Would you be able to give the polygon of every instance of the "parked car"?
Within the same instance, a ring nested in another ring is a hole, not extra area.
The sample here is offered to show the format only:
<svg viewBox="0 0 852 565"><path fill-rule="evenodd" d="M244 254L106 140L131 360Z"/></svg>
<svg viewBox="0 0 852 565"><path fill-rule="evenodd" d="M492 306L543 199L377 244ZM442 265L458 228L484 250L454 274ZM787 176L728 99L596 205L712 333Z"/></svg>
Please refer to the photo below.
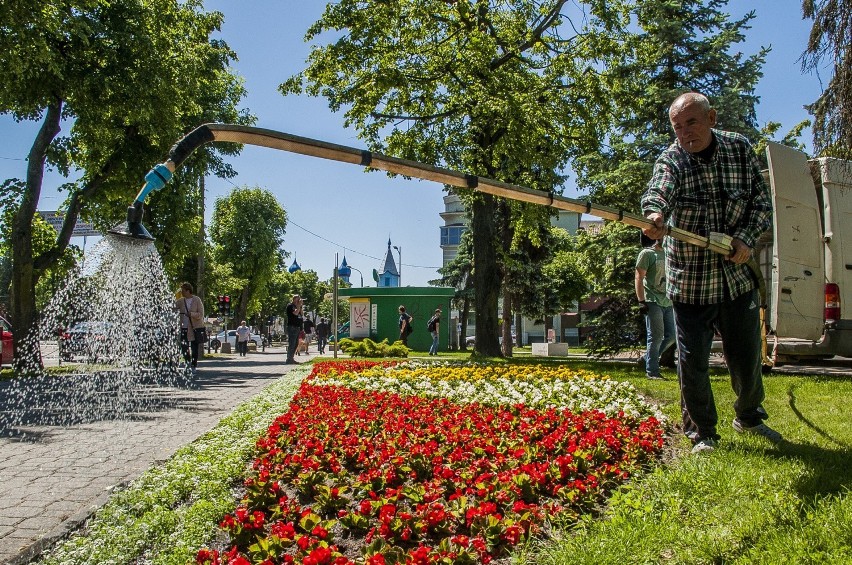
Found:
<svg viewBox="0 0 852 565"><path fill-rule="evenodd" d="M11 365L13 360L12 330L11 325L6 319L0 316L0 365Z"/></svg>
<svg viewBox="0 0 852 565"><path fill-rule="evenodd" d="M70 361L81 357L92 363L100 360L109 360L109 335L113 323L101 321L82 321L74 324L68 329L59 335L59 353L62 360Z"/></svg>
<svg viewBox="0 0 852 565"><path fill-rule="evenodd" d="M212 338L210 345L212 348L217 349L221 347L222 343L228 342L231 345L232 349L236 349L236 330L227 330L227 340L224 331L220 332ZM262 346L263 338L258 334L250 333L249 341L253 341L259 350Z"/></svg>

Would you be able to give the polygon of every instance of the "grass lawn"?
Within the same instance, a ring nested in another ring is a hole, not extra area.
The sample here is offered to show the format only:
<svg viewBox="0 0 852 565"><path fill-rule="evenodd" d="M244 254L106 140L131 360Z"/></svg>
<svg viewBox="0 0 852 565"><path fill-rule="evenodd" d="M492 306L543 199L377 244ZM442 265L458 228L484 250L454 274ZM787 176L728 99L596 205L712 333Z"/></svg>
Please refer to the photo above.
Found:
<svg viewBox="0 0 852 565"><path fill-rule="evenodd" d="M786 442L776 447L759 438L740 436L731 429L733 395L726 372L713 372L713 388L720 417L719 432L723 437L715 452L691 456L688 443L677 431L680 415L677 383L673 372L664 372L667 381L648 381L635 365L571 360L570 365L629 381L659 404L670 421L670 445L664 461L616 492L607 505L576 523L550 525L547 539L533 540L517 552L512 562L541 564L726 563L852 563L852 418L846 404L852 396L852 376L834 378L772 375L765 377L767 422L784 434ZM178 453L173 459L149 472L112 498L79 536L75 536L43 561L52 563L187 563L201 544L215 536L215 525L232 500L237 471L247 463L253 441L275 415L284 412L297 384L292 380L275 384L236 410L209 434ZM518 357L508 363L557 363L553 360ZM438 359L467 359L469 354L446 354ZM301 368L288 374L291 380L305 374Z"/></svg>

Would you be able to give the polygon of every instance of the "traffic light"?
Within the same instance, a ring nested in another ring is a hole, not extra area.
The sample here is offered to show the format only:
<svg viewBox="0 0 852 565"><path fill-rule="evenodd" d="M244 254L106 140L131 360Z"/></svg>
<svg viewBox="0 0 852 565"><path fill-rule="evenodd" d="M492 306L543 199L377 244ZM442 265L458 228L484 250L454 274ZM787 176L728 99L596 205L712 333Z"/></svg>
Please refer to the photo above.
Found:
<svg viewBox="0 0 852 565"><path fill-rule="evenodd" d="M227 316L231 316L231 300L229 295L218 295L218 311L220 315Z"/></svg>

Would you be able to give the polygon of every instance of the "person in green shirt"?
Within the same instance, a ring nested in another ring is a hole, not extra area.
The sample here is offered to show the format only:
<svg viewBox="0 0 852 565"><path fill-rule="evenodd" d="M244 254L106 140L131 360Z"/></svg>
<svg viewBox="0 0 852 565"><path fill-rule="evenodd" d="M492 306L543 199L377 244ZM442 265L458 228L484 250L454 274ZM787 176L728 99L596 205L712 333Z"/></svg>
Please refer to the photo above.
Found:
<svg viewBox="0 0 852 565"><path fill-rule="evenodd" d="M635 292L640 305L640 310L645 316L647 335L647 341L645 357L646 378L661 380L659 360L661 352L669 348L675 341L675 326L672 302L666 295L665 255L659 240L655 240L652 246L642 249L637 258L635 270Z"/></svg>

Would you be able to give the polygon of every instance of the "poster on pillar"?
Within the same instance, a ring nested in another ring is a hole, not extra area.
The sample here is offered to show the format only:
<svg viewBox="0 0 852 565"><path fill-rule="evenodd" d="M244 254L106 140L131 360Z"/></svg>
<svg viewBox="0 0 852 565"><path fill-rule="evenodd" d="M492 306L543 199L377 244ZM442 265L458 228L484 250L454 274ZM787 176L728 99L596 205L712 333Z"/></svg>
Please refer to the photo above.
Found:
<svg viewBox="0 0 852 565"><path fill-rule="evenodd" d="M350 298L350 338L364 338L369 337L370 325L370 303L369 299L361 298Z"/></svg>

